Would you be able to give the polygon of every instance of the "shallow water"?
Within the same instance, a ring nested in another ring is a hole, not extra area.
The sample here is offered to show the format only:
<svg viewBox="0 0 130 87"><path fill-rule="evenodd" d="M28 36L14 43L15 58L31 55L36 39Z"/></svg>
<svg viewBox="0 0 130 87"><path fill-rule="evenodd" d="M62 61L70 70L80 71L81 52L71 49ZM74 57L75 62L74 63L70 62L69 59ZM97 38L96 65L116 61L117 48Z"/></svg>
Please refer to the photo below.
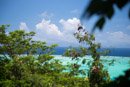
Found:
<svg viewBox="0 0 130 87"><path fill-rule="evenodd" d="M101 59L105 69L107 69L110 75L110 78L113 79L121 75L124 75L124 71L130 68L130 57L123 57L109 56L101 56ZM54 55L55 59L57 59L61 61L63 65L67 65L67 63L73 63L78 62L76 60L72 60L72 59L68 57L64 57L60 55ZM81 60L85 58L88 60L86 62L92 61L92 60L91 56L85 56L87 57L80 58L80 59L78 63L81 64ZM82 64L80 68L81 69L86 69L86 74L87 72L89 67L87 66L89 65L83 64Z"/></svg>
<svg viewBox="0 0 130 87"><path fill-rule="evenodd" d="M105 69L107 69L110 75L110 78L113 79L121 75L124 75L124 71L128 69L130 69L130 57L126 57L112 56L101 56L101 59ZM83 58L84 59L85 57L86 61L87 62L92 61L92 60L91 56L86 56L78 59L81 59L79 60L73 60L69 57L64 57L61 55L53 55L54 57L54 59L56 59L62 62L63 65L67 65L69 63L74 63L78 62L76 63L81 64ZM81 69L86 70L86 74L89 68L87 64L82 64L80 68ZM33 55L36 57L37 57L37 55ZM27 56L25 55L20 55L23 56ZM110 62L114 61L113 62L113 63ZM7 55L6 56L9 58Z"/></svg>

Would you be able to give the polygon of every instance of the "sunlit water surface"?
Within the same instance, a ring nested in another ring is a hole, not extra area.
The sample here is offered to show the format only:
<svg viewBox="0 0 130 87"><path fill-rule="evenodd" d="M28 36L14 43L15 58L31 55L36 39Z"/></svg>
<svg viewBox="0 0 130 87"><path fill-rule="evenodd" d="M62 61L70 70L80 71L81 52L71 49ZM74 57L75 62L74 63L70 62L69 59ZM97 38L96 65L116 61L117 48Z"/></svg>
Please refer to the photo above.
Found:
<svg viewBox="0 0 130 87"><path fill-rule="evenodd" d="M101 56L101 59L104 66L104 69L107 69L110 75L110 78L113 79L121 75L124 75L124 71L130 68L130 57L124 57L110 56ZM80 69L85 69L86 70L86 74L89 68L87 64L83 64L81 63L82 59L86 58L86 62L92 61L92 60L91 56L86 56L82 58L79 58L79 60L73 60L69 57L64 57L60 55L54 55L55 59L56 59L62 62L63 65L67 65L69 63L76 63L77 61L78 64L82 64L81 65Z"/></svg>
<svg viewBox="0 0 130 87"><path fill-rule="evenodd" d="M109 73L111 79L115 79L117 77L121 75L124 75L124 71L128 69L130 69L130 57L126 57L112 56L101 56L101 60L104 66L104 69L107 69ZM86 71L86 74L88 72L89 68L90 67L86 64L82 64L82 61L85 57L86 61L87 64L89 62L92 61L92 57L91 56L87 56L83 57L78 59L80 60L71 60L73 59L69 57L65 57L61 55L53 55L54 57L54 59L58 60L63 64L61 65L66 65L70 64L75 63L81 64L80 70L81 69L82 69ZM20 55L23 56L27 56L25 55ZM34 56L37 57L37 55ZM67 69L66 71L68 72Z"/></svg>

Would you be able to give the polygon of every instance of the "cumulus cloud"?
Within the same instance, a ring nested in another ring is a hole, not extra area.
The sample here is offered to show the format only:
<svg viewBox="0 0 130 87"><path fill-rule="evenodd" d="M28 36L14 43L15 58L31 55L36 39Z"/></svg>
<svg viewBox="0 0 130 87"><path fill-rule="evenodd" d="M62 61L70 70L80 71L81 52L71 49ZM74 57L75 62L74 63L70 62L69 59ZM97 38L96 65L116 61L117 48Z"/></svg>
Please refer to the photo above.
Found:
<svg viewBox="0 0 130 87"><path fill-rule="evenodd" d="M41 20L43 21L37 24L36 25L36 29L44 31L45 34L50 35L54 35L59 36L63 34L61 33L56 25L50 22L52 21L48 20Z"/></svg>
<svg viewBox="0 0 130 87"><path fill-rule="evenodd" d="M41 40L46 41L49 43L56 43L61 45L62 46L68 46L74 44L72 45L76 44L74 45L78 44L75 42L77 42L73 35L74 31L76 31L76 30L78 26L79 23L80 25L80 20L76 18L73 18L71 19L66 20L62 19L58 22L62 25L61 29L59 29L59 27L55 24L50 21L51 20L46 20L44 19L40 22L36 24L36 31L37 35L36 36L37 40Z"/></svg>
<svg viewBox="0 0 130 87"><path fill-rule="evenodd" d="M119 31L115 31L117 32L106 32L95 35L97 36L96 40L99 42L101 42L104 47L114 47L123 48L124 47L125 48L130 46L130 35L123 33L125 32Z"/></svg>
<svg viewBox="0 0 130 87"><path fill-rule="evenodd" d="M79 23L80 25L80 20L76 18L74 18L66 20L62 19L58 22L61 23L61 24L63 27L65 33L74 33L75 30L76 32L76 28L77 30Z"/></svg>
<svg viewBox="0 0 130 87"><path fill-rule="evenodd" d="M29 29L26 23L25 22L21 22L19 26L20 30L26 30L24 31L29 32Z"/></svg>
<svg viewBox="0 0 130 87"><path fill-rule="evenodd" d="M61 39L59 38L62 37L62 34L58 27L59 26L57 26L54 24L50 22L52 21L43 19L42 21L36 24L36 38L39 40L46 41L51 43L56 42Z"/></svg>
<svg viewBox="0 0 130 87"><path fill-rule="evenodd" d="M60 28L59 26L58 26L50 20L44 19L40 22L35 25L36 27L35 29L36 33L36 37L33 38L36 40L46 41L49 44L53 44L55 43L60 45L58 46L76 46L80 45L76 39L73 35L73 33L77 30L79 23L80 25L80 20L77 18L72 18L65 20L63 19L59 20L59 24L61 24ZM127 34L121 31L117 31L115 32L102 32L96 33L96 41L101 43L102 45L102 47L115 47L113 48L117 47L124 48L122 47L127 48L130 46L130 35ZM29 29L26 23L25 22L21 22L19 27L20 27L21 30L29 31Z"/></svg>

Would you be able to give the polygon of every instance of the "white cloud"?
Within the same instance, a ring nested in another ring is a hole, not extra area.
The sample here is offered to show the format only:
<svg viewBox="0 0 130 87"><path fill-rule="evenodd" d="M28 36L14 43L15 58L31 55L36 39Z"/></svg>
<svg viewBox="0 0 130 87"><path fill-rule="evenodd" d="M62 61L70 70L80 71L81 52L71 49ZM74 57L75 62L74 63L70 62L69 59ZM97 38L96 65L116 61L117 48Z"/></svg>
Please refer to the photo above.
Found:
<svg viewBox="0 0 130 87"><path fill-rule="evenodd" d="M60 44L60 46L68 46L74 44L72 45L77 45L77 41L74 37L73 34L75 30L76 32L76 30L78 26L79 23L80 25L80 20L76 18L73 18L71 19L66 20L62 19L58 22L62 25L61 29L59 29L59 27L55 24L50 21L51 20L46 20L44 19L39 23L36 24L36 34L37 34L35 39L45 41L49 43L49 44L54 43Z"/></svg>
<svg viewBox="0 0 130 87"><path fill-rule="evenodd" d="M24 31L29 32L29 29L25 22L21 22L19 26L20 30L26 30Z"/></svg>
<svg viewBox="0 0 130 87"><path fill-rule="evenodd" d="M80 25L80 20L76 18L74 18L66 20L62 19L59 21L63 27L65 33L74 33L75 30L76 32L76 28L77 30L79 23Z"/></svg>
<svg viewBox="0 0 130 87"><path fill-rule="evenodd" d="M126 34L121 31L117 31L115 32L107 32L101 33L100 31L100 33L95 36L97 36L96 40L97 42L101 42L102 46L105 47L112 47L116 48L116 47L120 48L124 48L122 47L127 48L130 46L130 35Z"/></svg>
<svg viewBox="0 0 130 87"><path fill-rule="evenodd" d="M71 18L66 20L62 19L58 22L62 25L62 31L64 38L63 36L64 42L64 43L68 43L69 45L78 46L79 44L77 40L76 39L73 34L74 34L75 31L77 31L78 25L81 24L79 19L77 18Z"/></svg>
<svg viewBox="0 0 130 87"><path fill-rule="evenodd" d="M50 19L55 15L53 13L49 13L46 11L45 11L39 15L41 16L41 17L45 19Z"/></svg>
<svg viewBox="0 0 130 87"><path fill-rule="evenodd" d="M37 24L36 25L36 29L38 29L44 31L45 34L53 35L60 36L63 34L61 33L56 25L50 22L52 21L48 20L41 20L43 21Z"/></svg>
<svg viewBox="0 0 130 87"><path fill-rule="evenodd" d="M54 44L55 43L60 45L58 46L78 46L79 44L75 37L74 38L73 33L77 30L79 23L80 25L80 20L77 18L71 18L66 20L62 19L58 22L61 24L61 27L60 27L55 24L51 22L51 20L44 19L40 22L35 25L36 27L35 32L36 30L36 37L33 39L38 40L45 41L50 44ZM102 47L112 47L116 48L116 47L120 48L127 47L127 49L130 45L130 35L127 34L121 31L117 31L115 32L100 32L97 34L96 35L96 41L102 44ZM20 29L27 31L29 31L29 28L27 26L25 22L21 22L19 28L20 26Z"/></svg>
<svg viewBox="0 0 130 87"><path fill-rule="evenodd" d="M49 42L49 43L53 43L58 41L58 39L59 41L61 36L62 38L62 34L58 27L54 24L53 23L52 24L50 20L45 20L43 19L40 23L36 24L36 39Z"/></svg>

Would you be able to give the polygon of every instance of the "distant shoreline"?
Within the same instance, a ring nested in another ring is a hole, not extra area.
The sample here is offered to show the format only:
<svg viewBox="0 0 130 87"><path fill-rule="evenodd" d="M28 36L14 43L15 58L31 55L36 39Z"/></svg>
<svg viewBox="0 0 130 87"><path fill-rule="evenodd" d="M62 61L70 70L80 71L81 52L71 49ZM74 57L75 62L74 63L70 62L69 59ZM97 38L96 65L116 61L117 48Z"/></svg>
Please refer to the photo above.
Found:
<svg viewBox="0 0 130 87"><path fill-rule="evenodd" d="M126 57L130 57L130 48L101 48L101 50L107 49L111 51L110 52L107 56L115 56ZM54 55L62 55L65 51L67 48L70 48L68 47L57 47L56 46ZM77 47L76 46L76 48L77 48Z"/></svg>

